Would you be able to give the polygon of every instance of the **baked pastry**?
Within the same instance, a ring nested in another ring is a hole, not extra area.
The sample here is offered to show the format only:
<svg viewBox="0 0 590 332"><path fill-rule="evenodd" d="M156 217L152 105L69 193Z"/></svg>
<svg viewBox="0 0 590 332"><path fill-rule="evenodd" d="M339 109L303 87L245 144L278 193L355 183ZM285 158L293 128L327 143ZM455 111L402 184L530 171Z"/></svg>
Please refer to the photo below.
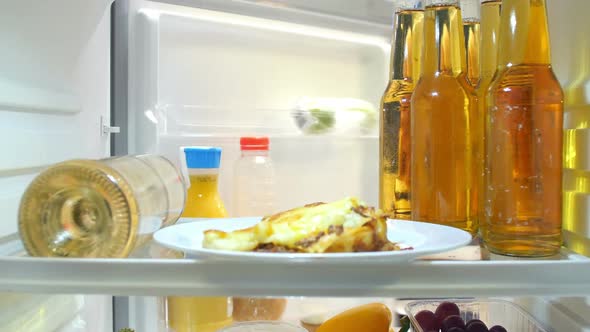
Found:
<svg viewBox="0 0 590 332"><path fill-rule="evenodd" d="M314 203L265 217L257 224L249 228L230 232L215 230L208 230L204 232L203 248L236 251L314 253L384 251L400 250L399 246L387 239L387 216L374 208L364 204L355 198L347 198L329 203Z"/></svg>

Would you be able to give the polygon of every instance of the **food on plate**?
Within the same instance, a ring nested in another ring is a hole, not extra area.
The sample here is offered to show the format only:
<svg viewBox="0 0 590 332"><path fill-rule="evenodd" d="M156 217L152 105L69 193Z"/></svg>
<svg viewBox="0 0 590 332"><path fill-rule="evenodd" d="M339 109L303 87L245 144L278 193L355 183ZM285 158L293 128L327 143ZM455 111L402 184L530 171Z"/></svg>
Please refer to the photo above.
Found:
<svg viewBox="0 0 590 332"><path fill-rule="evenodd" d="M376 209L368 206L355 198L346 198L341 200L329 203L314 203L265 217L257 224L249 228L230 232L215 230L208 230L204 232L203 248L236 251L312 253L386 251L401 250L400 246L387 240L387 215Z"/></svg>
<svg viewBox="0 0 590 332"><path fill-rule="evenodd" d="M316 332L357 332L361 331L366 332L389 332L392 319L392 314L390 310L386 305L379 303L372 303L353 308L336 315L324 322L317 328Z"/></svg>
<svg viewBox="0 0 590 332"><path fill-rule="evenodd" d="M263 321L280 320L285 310L287 303L287 299L269 298L245 298L233 297L233 307L232 316L235 321Z"/></svg>

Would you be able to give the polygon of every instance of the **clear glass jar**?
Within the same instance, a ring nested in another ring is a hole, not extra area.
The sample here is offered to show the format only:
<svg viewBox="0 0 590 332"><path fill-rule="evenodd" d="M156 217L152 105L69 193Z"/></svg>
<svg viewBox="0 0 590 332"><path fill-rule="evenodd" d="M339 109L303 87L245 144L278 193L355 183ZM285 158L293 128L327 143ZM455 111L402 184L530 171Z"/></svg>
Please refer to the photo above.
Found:
<svg viewBox="0 0 590 332"><path fill-rule="evenodd" d="M126 257L135 248L151 238L152 233L161 228L172 224L179 218L183 210L186 195L184 180L177 168L168 160L162 157L153 155L116 157L99 160L71 160L54 165L45 170L34 179L25 192L21 200L18 221L20 235L29 254L35 256L83 257Z"/></svg>

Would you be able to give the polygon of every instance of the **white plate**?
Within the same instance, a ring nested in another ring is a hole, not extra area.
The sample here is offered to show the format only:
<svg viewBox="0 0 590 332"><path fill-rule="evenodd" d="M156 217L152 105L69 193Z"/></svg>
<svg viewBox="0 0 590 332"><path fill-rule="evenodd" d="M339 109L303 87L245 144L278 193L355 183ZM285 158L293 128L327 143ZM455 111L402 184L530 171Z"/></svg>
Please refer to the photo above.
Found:
<svg viewBox="0 0 590 332"><path fill-rule="evenodd" d="M201 258L210 257L222 258L268 260L294 259L317 260L340 260L379 259L394 262L405 262L425 255L447 251L470 244L472 238L470 234L460 229L429 223L400 220L388 220L388 239L399 244L403 247L411 247L412 249L397 251L342 253L327 253L319 254L297 253L273 253L228 251L202 248L203 231L211 229L221 230L226 232L249 227L260 221L260 217L251 217L249 218L208 219L182 219L178 224L161 229L154 234L155 241L166 247L182 251L188 256Z"/></svg>

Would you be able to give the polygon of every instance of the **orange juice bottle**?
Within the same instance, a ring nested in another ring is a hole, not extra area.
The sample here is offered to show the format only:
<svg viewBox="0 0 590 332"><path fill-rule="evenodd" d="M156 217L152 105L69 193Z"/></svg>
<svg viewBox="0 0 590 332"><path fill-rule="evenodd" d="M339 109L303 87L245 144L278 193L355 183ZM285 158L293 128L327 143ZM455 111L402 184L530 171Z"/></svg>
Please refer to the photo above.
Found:
<svg viewBox="0 0 590 332"><path fill-rule="evenodd" d="M221 152L221 148L209 147L185 147L184 149L190 182L184 211L181 217L190 218L222 218L227 217L227 213L223 203L218 192L218 180Z"/></svg>
<svg viewBox="0 0 590 332"><path fill-rule="evenodd" d="M213 147L187 147L183 149L185 155L190 181L185 208L182 217L191 218L221 218L226 217L227 213L218 192L218 177L221 153L221 149ZM167 298L167 310L169 326L177 332L214 332L232 323L231 312L231 300L226 297L184 297L172 296Z"/></svg>

